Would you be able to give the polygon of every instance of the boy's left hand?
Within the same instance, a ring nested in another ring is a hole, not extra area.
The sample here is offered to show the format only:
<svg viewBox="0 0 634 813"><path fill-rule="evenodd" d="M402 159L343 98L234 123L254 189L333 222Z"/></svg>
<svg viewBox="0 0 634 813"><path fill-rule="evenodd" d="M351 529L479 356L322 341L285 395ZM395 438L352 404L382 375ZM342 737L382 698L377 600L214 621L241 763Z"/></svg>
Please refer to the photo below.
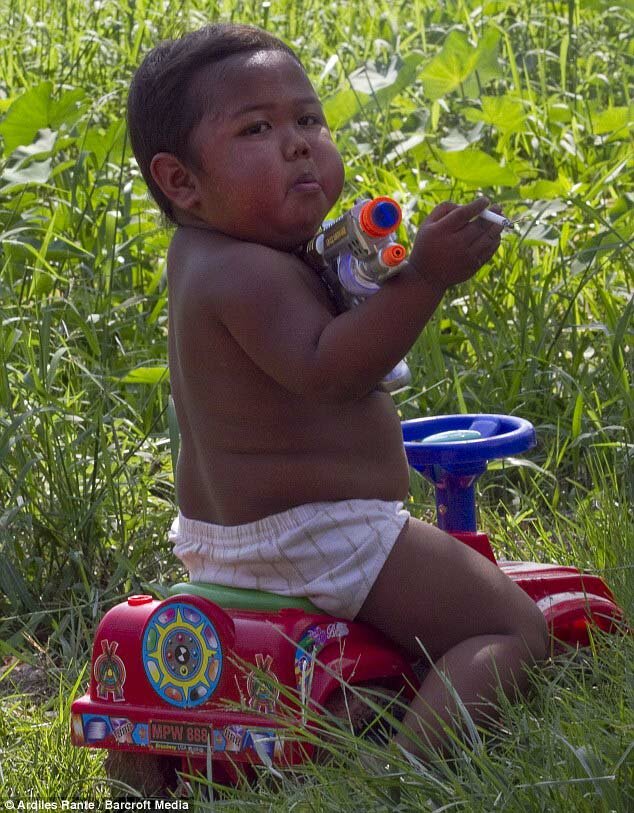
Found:
<svg viewBox="0 0 634 813"><path fill-rule="evenodd" d="M421 226L409 259L410 263L427 282L443 289L467 280L483 265L489 261L499 246L502 226L479 218L478 214L488 206L489 201L485 198L479 198L463 206L450 202L443 202L432 211ZM501 214L500 207L492 206L491 210Z"/></svg>

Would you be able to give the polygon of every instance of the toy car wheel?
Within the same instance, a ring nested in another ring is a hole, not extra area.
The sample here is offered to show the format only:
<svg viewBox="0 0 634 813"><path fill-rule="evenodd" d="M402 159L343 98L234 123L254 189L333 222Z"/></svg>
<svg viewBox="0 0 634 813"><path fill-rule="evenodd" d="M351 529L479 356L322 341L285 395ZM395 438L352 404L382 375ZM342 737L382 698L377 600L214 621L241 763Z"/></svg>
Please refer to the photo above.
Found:
<svg viewBox="0 0 634 813"><path fill-rule="evenodd" d="M111 793L114 798L133 797L131 790L135 791L143 797L155 797L164 798L170 795L169 791L175 792L178 786L178 778L176 770L180 765L180 761L169 757L163 757L152 754L131 753L120 751L110 751L105 762L106 774L109 780L113 780L110 786Z"/></svg>

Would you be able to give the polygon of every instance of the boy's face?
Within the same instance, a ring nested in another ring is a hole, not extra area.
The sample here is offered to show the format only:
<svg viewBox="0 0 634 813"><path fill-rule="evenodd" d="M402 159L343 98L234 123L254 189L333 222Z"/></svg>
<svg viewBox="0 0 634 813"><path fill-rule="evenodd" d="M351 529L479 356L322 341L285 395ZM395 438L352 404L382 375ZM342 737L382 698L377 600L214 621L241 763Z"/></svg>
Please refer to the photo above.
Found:
<svg viewBox="0 0 634 813"><path fill-rule="evenodd" d="M200 76L198 86L208 92L204 83L218 76L219 69L223 80L212 84L210 112L192 132L191 144L203 170L195 173L198 185L195 203L188 212L218 231L238 238L284 250L291 250L313 236L341 192L344 176L342 160L332 140L317 96L303 69L289 54L276 51L260 51L249 55L232 57Z"/></svg>

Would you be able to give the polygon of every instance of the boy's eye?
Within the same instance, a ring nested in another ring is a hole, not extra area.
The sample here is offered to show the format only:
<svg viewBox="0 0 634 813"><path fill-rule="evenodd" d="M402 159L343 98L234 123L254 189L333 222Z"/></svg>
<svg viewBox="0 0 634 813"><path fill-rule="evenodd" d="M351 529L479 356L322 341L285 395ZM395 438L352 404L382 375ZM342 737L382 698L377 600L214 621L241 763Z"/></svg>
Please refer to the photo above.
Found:
<svg viewBox="0 0 634 813"><path fill-rule="evenodd" d="M241 135L256 135L264 133L266 130L270 129L270 124L265 121L259 121L254 123L243 129Z"/></svg>
<svg viewBox="0 0 634 813"><path fill-rule="evenodd" d="M322 124L321 118L315 114L305 114L298 119L298 123L303 126L313 126Z"/></svg>

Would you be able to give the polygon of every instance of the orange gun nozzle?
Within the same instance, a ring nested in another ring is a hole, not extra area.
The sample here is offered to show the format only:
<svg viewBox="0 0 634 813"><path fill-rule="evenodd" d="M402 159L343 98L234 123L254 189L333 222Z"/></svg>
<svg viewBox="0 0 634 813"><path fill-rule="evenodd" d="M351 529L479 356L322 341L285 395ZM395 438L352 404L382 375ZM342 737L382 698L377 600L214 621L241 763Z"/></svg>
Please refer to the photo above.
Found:
<svg viewBox="0 0 634 813"><path fill-rule="evenodd" d="M377 238L384 237L395 231L398 227L401 221L402 215L400 207L396 201L388 197L382 196L374 199L365 204L359 213L359 223L364 232L370 237Z"/></svg>
<svg viewBox="0 0 634 813"><path fill-rule="evenodd" d="M400 244L395 243L385 247L381 253L381 261L388 267L395 267L405 260L407 253L405 247Z"/></svg>

